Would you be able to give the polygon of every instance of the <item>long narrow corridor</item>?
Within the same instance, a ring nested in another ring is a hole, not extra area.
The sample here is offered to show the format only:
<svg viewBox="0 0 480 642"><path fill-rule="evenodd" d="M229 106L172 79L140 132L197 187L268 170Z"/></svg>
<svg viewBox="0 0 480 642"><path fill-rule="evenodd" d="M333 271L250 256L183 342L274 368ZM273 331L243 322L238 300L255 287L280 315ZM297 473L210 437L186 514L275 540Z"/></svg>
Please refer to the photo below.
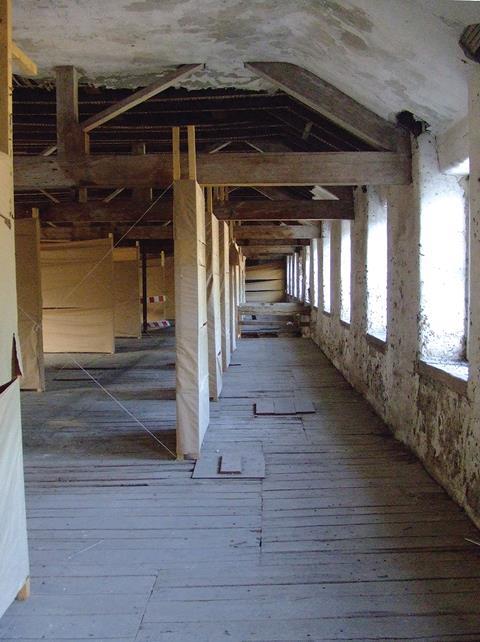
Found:
<svg viewBox="0 0 480 642"><path fill-rule="evenodd" d="M193 463L169 461L159 445L79 370L60 369L53 361L48 372L51 384L41 399L34 393L23 395L29 538L32 570L32 596L27 602L13 604L0 622L1 640L114 640L118 642L174 642L330 640L480 640L478 587L480 560L477 532L461 510L426 473L419 462L394 440L363 399L343 379L311 341L300 339L244 339L234 356L219 403L212 405L212 418L204 447L204 454L234 445L264 451L267 475L263 481L234 479L191 479ZM119 354L89 360L96 377L135 415L135 396L143 397L141 421L157 436L171 445L175 406L169 397L173 384L174 338L163 335L138 342L124 341ZM292 397L314 401L315 415L255 417L253 404L261 398Z"/></svg>

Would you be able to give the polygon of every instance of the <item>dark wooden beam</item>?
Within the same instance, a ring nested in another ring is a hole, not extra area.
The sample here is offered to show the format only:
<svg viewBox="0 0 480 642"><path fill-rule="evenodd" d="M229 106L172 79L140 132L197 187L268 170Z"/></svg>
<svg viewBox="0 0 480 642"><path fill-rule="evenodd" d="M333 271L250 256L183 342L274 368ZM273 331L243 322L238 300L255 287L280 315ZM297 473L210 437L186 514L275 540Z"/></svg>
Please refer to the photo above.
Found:
<svg viewBox="0 0 480 642"><path fill-rule="evenodd" d="M277 255L284 255L293 254L298 246L296 245L261 245L256 246L243 246L242 249L243 254L248 258L256 258L260 256Z"/></svg>
<svg viewBox="0 0 480 642"><path fill-rule="evenodd" d="M247 247L251 248L259 246L293 246L291 245L300 246L306 246L310 245L311 240L306 238L292 239L273 238L271 239L257 239L252 238L248 239L236 239L237 244L243 248ZM317 232L317 238L319 235Z"/></svg>
<svg viewBox="0 0 480 642"><path fill-rule="evenodd" d="M407 184L411 182L411 160L409 155L386 152L371 152L267 153L232 153L198 154L198 182L203 185L231 186L332 185L376 185ZM79 157L75 159L52 157L14 157L14 179L16 189L44 189L74 186L102 187L113 188L164 187L172 183L172 159L170 154L148 154L143 156L123 155L100 155Z"/></svg>
<svg viewBox="0 0 480 642"><path fill-rule="evenodd" d="M119 198L109 204L102 201L91 201L87 203L69 202L54 203L50 202L40 206L41 222L64 223L112 223L119 224L139 221L142 225L173 220L173 204L171 200L160 200L145 214L147 205L133 202L131 200ZM240 200L214 204L214 212L218 219L239 221L264 220L305 220L354 219L354 214L352 200L338 201L309 201L305 200L275 201ZM31 217L31 205L23 206L19 203L16 207L16 216L21 217Z"/></svg>
<svg viewBox="0 0 480 642"><path fill-rule="evenodd" d="M214 204L214 214L221 220L238 220L245 221L260 220L321 220L354 219L353 201L308 201L294 200L292 201L232 201Z"/></svg>
<svg viewBox="0 0 480 642"><path fill-rule="evenodd" d="M321 235L319 226L309 225L243 225L234 227L234 237L240 245L243 241L256 240L281 240L312 239L319 238Z"/></svg>
<svg viewBox="0 0 480 642"><path fill-rule="evenodd" d="M251 62L244 65L249 69L315 111L377 148L393 151L397 149L397 132L396 127L316 75L301 67L290 63L276 62Z"/></svg>

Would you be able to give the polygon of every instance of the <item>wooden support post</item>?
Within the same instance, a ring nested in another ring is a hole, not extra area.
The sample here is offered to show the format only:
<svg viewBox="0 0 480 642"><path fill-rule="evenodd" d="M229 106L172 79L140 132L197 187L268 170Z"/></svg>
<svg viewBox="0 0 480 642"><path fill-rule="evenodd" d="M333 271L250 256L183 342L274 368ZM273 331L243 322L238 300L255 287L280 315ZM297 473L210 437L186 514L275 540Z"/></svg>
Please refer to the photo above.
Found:
<svg viewBox="0 0 480 642"><path fill-rule="evenodd" d="M174 184L174 244L176 359L177 457L182 458L198 458L203 438L209 423L209 393L208 338L205 255L205 205L203 192L197 182L192 180L177 180Z"/></svg>
<svg viewBox="0 0 480 642"><path fill-rule="evenodd" d="M77 156L85 153L88 146L87 139L88 135L83 132L79 124L78 99L78 74L76 69L72 66L60 66L55 68L56 74L56 105L57 127L57 147L59 155L72 156Z"/></svg>
<svg viewBox="0 0 480 642"><path fill-rule="evenodd" d="M206 255L207 277L207 310L208 332L209 364L209 380L210 398L217 401L222 387L222 361L221 328L220 289L219 260L219 223L213 213L213 196L211 187L207 187L206 230Z"/></svg>
<svg viewBox="0 0 480 642"><path fill-rule="evenodd" d="M195 126L187 126L188 144L188 179L197 181L196 153L196 149Z"/></svg>
<svg viewBox="0 0 480 642"><path fill-rule="evenodd" d="M132 199L139 203L146 203L151 202L152 198L152 190L151 186L146 188L134 188L132 191ZM132 146L132 154L141 156L146 154L146 147L145 143L134 143Z"/></svg>
<svg viewBox="0 0 480 642"><path fill-rule="evenodd" d="M172 127L172 150L173 172L173 180L175 181L181 178L180 148L180 127Z"/></svg>
<svg viewBox="0 0 480 642"><path fill-rule="evenodd" d="M141 255L141 259L142 289L142 328L145 334L148 330L148 317L147 294L148 289L147 286L147 251L145 246L142 244L140 245Z"/></svg>
<svg viewBox="0 0 480 642"><path fill-rule="evenodd" d="M229 232L228 223L224 221L219 221L219 250L220 266L219 270L220 280L220 296L222 341L222 367L225 372L230 364L231 356L230 327L230 273L229 250Z"/></svg>

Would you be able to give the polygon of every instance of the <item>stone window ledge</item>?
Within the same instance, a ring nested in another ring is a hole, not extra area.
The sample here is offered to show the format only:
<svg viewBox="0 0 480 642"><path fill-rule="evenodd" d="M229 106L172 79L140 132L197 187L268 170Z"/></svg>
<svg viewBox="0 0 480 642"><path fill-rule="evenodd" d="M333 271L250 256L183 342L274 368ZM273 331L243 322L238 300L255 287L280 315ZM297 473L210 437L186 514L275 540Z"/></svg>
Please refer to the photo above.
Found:
<svg viewBox="0 0 480 642"><path fill-rule="evenodd" d="M348 329L351 327L351 323L342 319L340 319L340 325Z"/></svg>
<svg viewBox="0 0 480 642"><path fill-rule="evenodd" d="M326 310L322 310L322 314L328 317L331 317L332 315L332 313L330 311Z"/></svg>
<svg viewBox="0 0 480 642"><path fill-rule="evenodd" d="M386 341L383 340L375 336L368 333L366 335L366 340L369 345L374 348L378 351L384 354L386 353L387 345Z"/></svg>
<svg viewBox="0 0 480 642"><path fill-rule="evenodd" d="M460 362L448 363L420 360L417 364L417 371L419 375L441 383L462 396L467 396L468 376L468 366L467 362Z"/></svg>

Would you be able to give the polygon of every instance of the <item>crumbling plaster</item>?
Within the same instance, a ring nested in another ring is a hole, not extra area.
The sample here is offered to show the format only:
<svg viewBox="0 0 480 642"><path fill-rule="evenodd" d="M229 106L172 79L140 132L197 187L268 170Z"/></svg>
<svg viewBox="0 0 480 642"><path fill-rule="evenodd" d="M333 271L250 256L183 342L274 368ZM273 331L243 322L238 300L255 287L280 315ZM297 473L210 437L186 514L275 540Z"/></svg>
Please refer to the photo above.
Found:
<svg viewBox="0 0 480 642"><path fill-rule="evenodd" d="M397 437L416 453L429 471L473 518L480 525L479 429L478 350L471 358L471 386L463 393L423 373L419 374L418 362L420 302L419 256L421 199L424 188L423 183L435 171L434 138L424 133L413 145L413 185L381 188L388 202L388 236L389 252L388 275L388 336L384 346L372 342L366 334L367 322L366 235L369 200L375 200L376 187L357 188L355 195L355 220L352 227L352 324L341 323L334 302L331 315L318 310L312 325L312 337L355 389L363 394ZM332 297L338 297L340 275L337 270L332 276ZM339 245L338 240L332 244L332 268L338 263ZM332 240L339 236L332 233Z"/></svg>
<svg viewBox="0 0 480 642"><path fill-rule="evenodd" d="M207 68L181 84L191 89L232 86L253 89L266 88L267 84L243 69L243 62L250 60L292 62L309 69L384 117L392 119L396 112L407 108L440 130L465 115L467 107L467 88L462 52L456 43L465 25L480 20L480 10L477 2L450 2L446 0L282 0L101 0L23 0L14 3L14 38L38 63L41 76L51 76L54 65L72 64L78 67L89 81L110 86L139 86L151 81L167 67L181 63L206 62Z"/></svg>

